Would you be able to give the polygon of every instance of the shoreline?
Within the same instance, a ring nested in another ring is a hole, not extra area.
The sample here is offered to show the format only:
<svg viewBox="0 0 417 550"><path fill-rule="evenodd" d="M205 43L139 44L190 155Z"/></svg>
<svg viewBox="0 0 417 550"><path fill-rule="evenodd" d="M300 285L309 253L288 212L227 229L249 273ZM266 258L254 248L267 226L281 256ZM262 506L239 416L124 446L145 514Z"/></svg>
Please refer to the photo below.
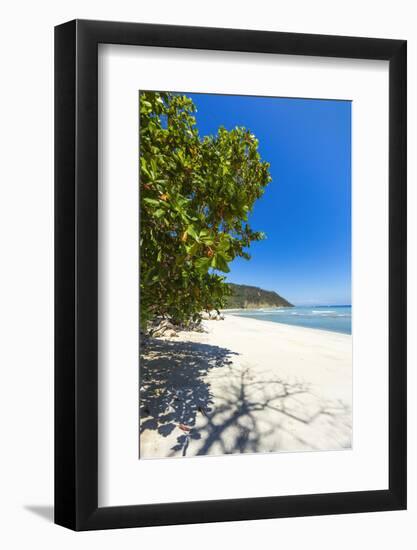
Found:
<svg viewBox="0 0 417 550"><path fill-rule="evenodd" d="M256 321L260 323L264 323L276 325L280 325L296 329L301 329L303 330L324 333L331 335L335 334L351 338L353 334L343 332L328 330L317 327L307 327L300 325L293 324L281 322L282 321L277 321L263 320L248 316L244 316L234 315L230 313L223 311L223 315L230 315L233 317L237 317L251 320L252 321Z"/></svg>
<svg viewBox="0 0 417 550"><path fill-rule="evenodd" d="M207 320L202 322L205 332L179 332L177 337L152 338L141 358L140 457L147 458L263 452L346 449L351 447L352 365L352 335L225 314L225 320Z"/></svg>
<svg viewBox="0 0 417 550"><path fill-rule="evenodd" d="M323 327L318 324L314 327L314 323L306 322L306 320L296 321L292 316L302 317L306 315L303 311L303 309L328 308L351 308L351 306L293 306L290 308L256 308L258 309L246 308L221 310L221 314L226 315L232 315L256 320L260 320L274 323L320 331L331 332L352 336L352 331L351 318L349 318L349 322L347 326L341 326L333 323L333 328L329 328L328 324ZM346 314L340 314L330 311L323 312L319 311L312 311L319 315L311 317L307 312L307 320L312 321L314 318L316 322L326 321L329 319L322 313L334 313L333 318L347 317ZM297 310L301 309L301 314L298 310L296 313L285 311L293 308ZM278 312L283 314L277 317ZM269 318L272 314L274 318Z"/></svg>

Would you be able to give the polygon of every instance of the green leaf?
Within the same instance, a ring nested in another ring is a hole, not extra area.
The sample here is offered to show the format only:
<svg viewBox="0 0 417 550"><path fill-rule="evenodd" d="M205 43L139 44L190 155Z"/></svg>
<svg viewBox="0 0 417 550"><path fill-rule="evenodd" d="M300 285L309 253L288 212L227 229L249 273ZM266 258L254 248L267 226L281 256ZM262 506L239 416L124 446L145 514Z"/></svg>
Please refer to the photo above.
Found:
<svg viewBox="0 0 417 550"><path fill-rule="evenodd" d="M215 256L215 261L213 267L214 267L219 270L226 273L230 272L230 270L227 263L223 257L219 255Z"/></svg>
<svg viewBox="0 0 417 550"><path fill-rule="evenodd" d="M211 261L210 258L200 258L195 261L196 270L197 269L200 273L204 273L207 272L210 266Z"/></svg>
<svg viewBox="0 0 417 550"><path fill-rule="evenodd" d="M151 198L145 197L147 198L143 198L142 201L152 205L159 206L160 206L161 203L162 202Z"/></svg>
<svg viewBox="0 0 417 550"><path fill-rule="evenodd" d="M189 235L194 239L197 241L199 241L199 237L197 233L192 225L189 225L186 230L188 234Z"/></svg>

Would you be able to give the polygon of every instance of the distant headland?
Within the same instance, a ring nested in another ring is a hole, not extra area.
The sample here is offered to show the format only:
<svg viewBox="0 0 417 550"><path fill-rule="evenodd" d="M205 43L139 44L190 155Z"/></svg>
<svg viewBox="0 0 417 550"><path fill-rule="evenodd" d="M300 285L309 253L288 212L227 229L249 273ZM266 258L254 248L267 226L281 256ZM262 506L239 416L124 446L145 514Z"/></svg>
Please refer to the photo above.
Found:
<svg viewBox="0 0 417 550"><path fill-rule="evenodd" d="M226 307L229 309L252 309L268 307L294 307L292 304L275 292L266 290L253 286L229 283L229 286L232 290L233 294L228 297Z"/></svg>

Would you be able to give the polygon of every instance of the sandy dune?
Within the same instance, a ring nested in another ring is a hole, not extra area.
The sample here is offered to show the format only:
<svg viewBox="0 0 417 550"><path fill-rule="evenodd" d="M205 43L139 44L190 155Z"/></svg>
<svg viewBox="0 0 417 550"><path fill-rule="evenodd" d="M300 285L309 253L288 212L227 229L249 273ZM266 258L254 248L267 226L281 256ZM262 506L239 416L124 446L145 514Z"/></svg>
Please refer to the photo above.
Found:
<svg viewBox="0 0 417 550"><path fill-rule="evenodd" d="M352 363L351 336L228 315L224 321L203 321L205 333L181 333L175 338L152 339L141 354L140 457L147 458L204 455L216 455L228 453L342 449L351 447Z"/></svg>

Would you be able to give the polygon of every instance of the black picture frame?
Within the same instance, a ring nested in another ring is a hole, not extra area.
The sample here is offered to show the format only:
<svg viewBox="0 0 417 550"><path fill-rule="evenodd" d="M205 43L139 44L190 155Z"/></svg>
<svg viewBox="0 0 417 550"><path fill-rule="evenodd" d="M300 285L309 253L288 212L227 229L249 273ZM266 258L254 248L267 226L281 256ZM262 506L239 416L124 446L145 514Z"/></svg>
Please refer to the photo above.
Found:
<svg viewBox="0 0 417 550"><path fill-rule="evenodd" d="M55 523L76 530L85 530L332 514L406 509L406 40L396 40L210 28L204 28L98 21L74 20L55 27ZM104 43L199 49L381 60L389 60L389 488L384 490L302 495L111 507L98 507L98 313L98 54L98 45Z"/></svg>

